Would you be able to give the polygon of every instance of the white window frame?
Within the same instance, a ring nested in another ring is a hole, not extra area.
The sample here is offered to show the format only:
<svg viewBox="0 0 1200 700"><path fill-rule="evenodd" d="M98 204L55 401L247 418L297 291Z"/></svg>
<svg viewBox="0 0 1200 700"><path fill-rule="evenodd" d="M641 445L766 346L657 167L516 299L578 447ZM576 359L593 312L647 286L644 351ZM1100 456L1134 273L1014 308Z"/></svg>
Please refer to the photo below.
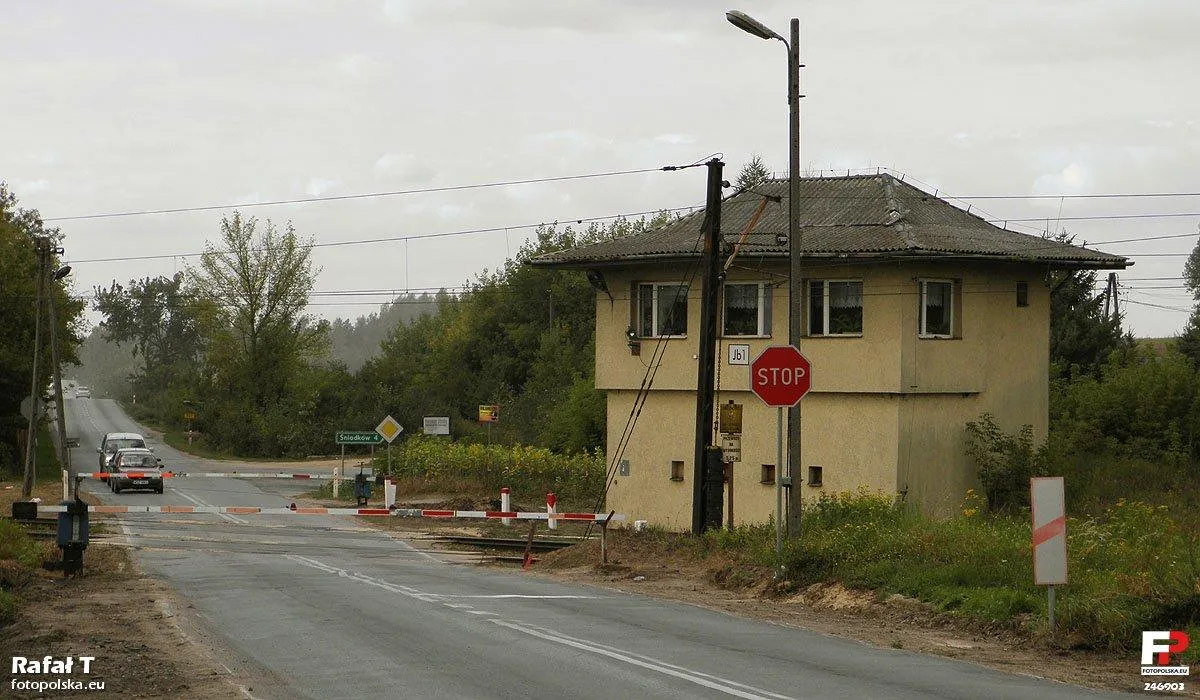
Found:
<svg viewBox="0 0 1200 700"><path fill-rule="evenodd" d="M931 278L927 279L919 279L919 317L918 338L945 339L954 338L954 332L956 320L955 299L955 281L951 279L944 279ZM946 284L949 288L949 331L945 334L926 332L926 316L928 285L932 284Z"/></svg>
<svg viewBox="0 0 1200 700"><path fill-rule="evenodd" d="M830 315L830 304L829 283L857 283L860 287L860 308L864 307L861 301L864 295L862 279L840 278L838 279L809 279L805 281L804 290L806 300L804 325L805 335L809 337L863 337L863 330L851 333L829 333ZM822 283L822 334L811 334L811 320L812 310L811 287L812 283ZM861 324L865 327L865 307Z"/></svg>
<svg viewBox="0 0 1200 700"><path fill-rule="evenodd" d="M643 338L687 338L686 330L688 325L688 299L690 295L690 285L678 282L640 282L636 284L637 293L635 303L635 325L638 337ZM660 320L659 315L659 290L663 287L683 287L685 291L683 296L684 302L684 317L683 322L684 330L683 334L659 334ZM652 316L651 323L652 327L647 334L647 329L642 328L642 289L647 286L652 288L651 296Z"/></svg>
<svg viewBox="0 0 1200 700"><path fill-rule="evenodd" d="M721 336L729 338L772 338L772 319L768 316L765 302L768 297L774 293L774 289L770 282L747 280L739 280L735 281L727 281L723 286L721 302ZM727 308L724 290L735 285L747 286L755 285L758 291L757 300L757 319L756 334L730 334L726 332L726 314ZM774 309L774 298L771 302L771 313Z"/></svg>

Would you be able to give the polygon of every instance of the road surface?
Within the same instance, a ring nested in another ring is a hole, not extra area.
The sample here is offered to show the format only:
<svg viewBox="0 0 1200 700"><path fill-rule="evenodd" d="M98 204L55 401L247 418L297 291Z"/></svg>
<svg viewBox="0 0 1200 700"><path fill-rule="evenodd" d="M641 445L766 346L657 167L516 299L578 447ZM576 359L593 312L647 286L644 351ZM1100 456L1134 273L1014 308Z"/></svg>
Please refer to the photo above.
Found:
<svg viewBox="0 0 1200 700"><path fill-rule="evenodd" d="M740 698L781 700L788 698L1010 698L1014 700L1122 697L901 650L881 649L826 635L624 593L547 581L517 573L448 562L387 534L361 527L351 518L315 516L157 515L126 515L122 528L136 546L139 564L147 573L164 579L184 598L234 659L275 679L269 687L254 686L254 697L368 698L373 697L470 698ZM312 482L202 478L167 480L165 493L111 493L100 482L84 482L107 503L281 506ZM71 458L76 471L94 471L100 435L109 431L144 432L109 399L70 399L66 402L68 433L81 439ZM188 457L164 445L150 445L176 471L230 471L230 464ZM244 464L239 470L267 471Z"/></svg>

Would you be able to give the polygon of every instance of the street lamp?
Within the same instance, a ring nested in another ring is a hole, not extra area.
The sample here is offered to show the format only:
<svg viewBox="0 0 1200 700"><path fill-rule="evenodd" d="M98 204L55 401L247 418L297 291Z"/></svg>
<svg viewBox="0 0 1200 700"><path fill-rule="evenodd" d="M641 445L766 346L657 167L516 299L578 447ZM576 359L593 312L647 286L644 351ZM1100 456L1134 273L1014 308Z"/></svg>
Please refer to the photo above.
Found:
<svg viewBox="0 0 1200 700"><path fill-rule="evenodd" d="M799 349L802 335L803 304L802 257L803 253L799 228L800 182L800 114L799 71L802 66L799 59L799 19L792 18L790 24L790 41L743 12L732 10L726 13L727 20L736 27L750 34L767 40L776 39L782 42L787 49L789 122L789 210L788 223L789 277L789 343ZM795 478L800 462L800 408L798 404L788 410L788 463L792 467L787 474ZM793 481L789 493L789 531L794 535L799 535L800 503L800 490L798 482ZM782 465L778 465L779 476L783 476Z"/></svg>

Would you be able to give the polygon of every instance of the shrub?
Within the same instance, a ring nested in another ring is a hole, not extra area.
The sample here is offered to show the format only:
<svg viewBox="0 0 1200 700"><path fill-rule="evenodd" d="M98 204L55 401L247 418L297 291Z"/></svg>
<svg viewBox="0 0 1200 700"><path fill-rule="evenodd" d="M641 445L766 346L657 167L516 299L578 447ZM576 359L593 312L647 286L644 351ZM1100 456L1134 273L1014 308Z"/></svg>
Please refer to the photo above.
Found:
<svg viewBox="0 0 1200 700"><path fill-rule="evenodd" d="M989 508L994 511L1013 511L1028 506L1030 477L1042 474L1044 466L1044 450L1035 447L1031 425L1025 425L1013 436L1001 430L990 413L983 413L978 420L967 423L967 454L976 461L979 471L979 477L988 501Z"/></svg>

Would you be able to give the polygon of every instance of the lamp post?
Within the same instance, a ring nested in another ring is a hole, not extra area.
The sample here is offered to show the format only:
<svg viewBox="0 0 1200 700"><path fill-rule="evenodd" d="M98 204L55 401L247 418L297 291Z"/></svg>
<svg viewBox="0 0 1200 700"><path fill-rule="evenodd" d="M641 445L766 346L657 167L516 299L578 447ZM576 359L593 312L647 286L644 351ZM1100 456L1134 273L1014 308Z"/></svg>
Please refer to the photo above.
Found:
<svg viewBox="0 0 1200 700"><path fill-rule="evenodd" d="M56 287L52 286L47 292L47 297L49 312L49 327L51 344L53 380L56 399L56 418L60 456L60 465L69 475L72 471L70 456L70 449L67 443L65 424L64 396L62 388L61 373L60 350L58 338L58 318L55 301L55 293ZM71 266L63 266L54 274L53 279L57 282L71 273ZM61 248L57 250L61 253Z"/></svg>
<svg viewBox="0 0 1200 700"><path fill-rule="evenodd" d="M736 27L748 33L766 40L777 39L787 48L788 74L789 136L789 214L788 218L789 278L789 343L799 349L802 335L803 309L802 244L799 226L800 184L800 114L799 71L802 66L799 54L799 19L792 18L790 24L790 41L743 12L734 10L726 13L727 20ZM799 535L801 505L799 477L801 426L801 410L799 403L788 411L788 471L784 473L782 464L777 467L777 478L786 474L793 478L789 496L789 533L793 536Z"/></svg>

